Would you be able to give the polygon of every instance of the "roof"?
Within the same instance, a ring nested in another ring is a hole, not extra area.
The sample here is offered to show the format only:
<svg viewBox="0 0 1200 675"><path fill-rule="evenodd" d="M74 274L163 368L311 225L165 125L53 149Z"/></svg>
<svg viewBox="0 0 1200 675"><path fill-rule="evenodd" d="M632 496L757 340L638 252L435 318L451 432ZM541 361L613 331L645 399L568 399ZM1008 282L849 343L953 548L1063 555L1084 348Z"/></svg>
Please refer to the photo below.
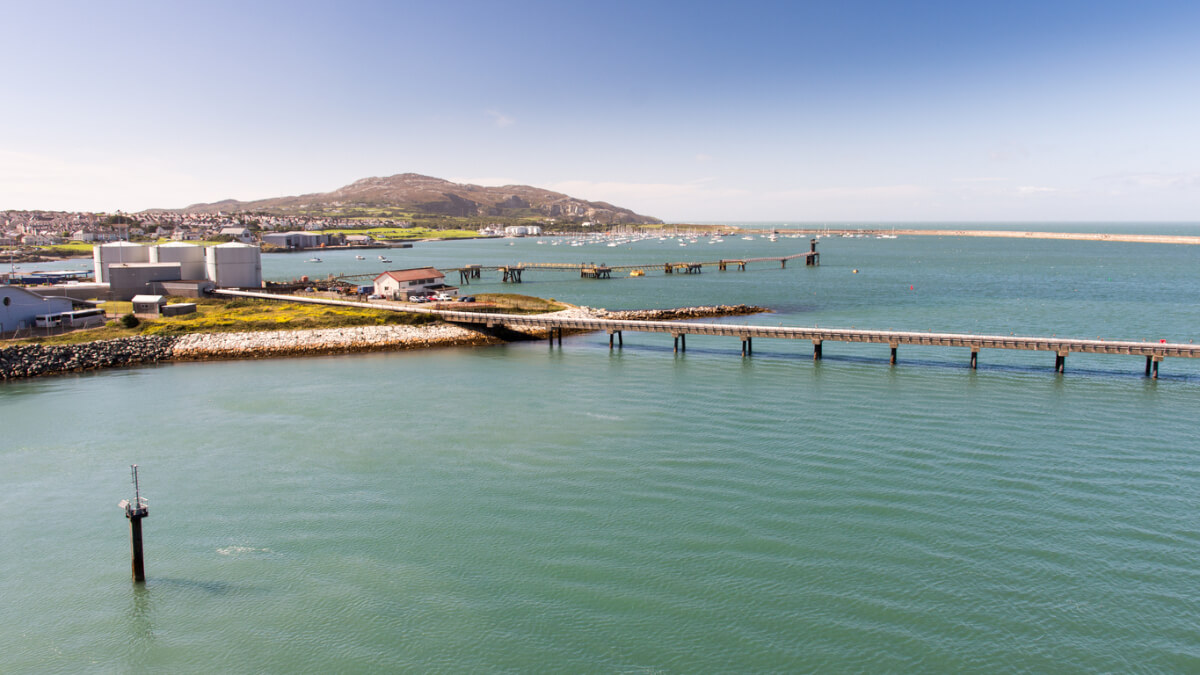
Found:
<svg viewBox="0 0 1200 675"><path fill-rule="evenodd" d="M414 281L424 279L429 279L444 278L445 275L432 267L426 267L422 268L418 268L384 272L375 278L376 281L384 277L389 277L399 282Z"/></svg>
<svg viewBox="0 0 1200 675"><path fill-rule="evenodd" d="M45 296L32 290L18 286L13 286L5 285L0 287L0 291L4 291L12 293L25 295L37 300L43 300L47 301L54 300L58 300L63 298L63 296Z"/></svg>
<svg viewBox="0 0 1200 675"><path fill-rule="evenodd" d="M150 303L161 304L165 303L165 296L159 295L135 295L130 302L137 303Z"/></svg>

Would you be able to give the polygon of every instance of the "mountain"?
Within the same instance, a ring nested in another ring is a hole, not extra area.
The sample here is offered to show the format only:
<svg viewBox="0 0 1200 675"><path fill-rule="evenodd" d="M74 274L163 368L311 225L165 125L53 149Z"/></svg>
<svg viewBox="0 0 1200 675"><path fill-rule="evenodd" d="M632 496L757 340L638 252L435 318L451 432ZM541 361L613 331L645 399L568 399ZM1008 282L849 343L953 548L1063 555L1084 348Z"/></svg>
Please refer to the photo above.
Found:
<svg viewBox="0 0 1200 675"><path fill-rule="evenodd" d="M365 178L330 192L244 202L227 200L206 204L194 204L178 211L189 213L235 212L242 211L294 215L308 213L336 213L358 208L387 209L414 213L466 217L550 217L568 220L588 220L601 223L660 223L658 219L604 202L593 202L530 186L514 185L491 187L457 183L418 174L407 173L384 177Z"/></svg>

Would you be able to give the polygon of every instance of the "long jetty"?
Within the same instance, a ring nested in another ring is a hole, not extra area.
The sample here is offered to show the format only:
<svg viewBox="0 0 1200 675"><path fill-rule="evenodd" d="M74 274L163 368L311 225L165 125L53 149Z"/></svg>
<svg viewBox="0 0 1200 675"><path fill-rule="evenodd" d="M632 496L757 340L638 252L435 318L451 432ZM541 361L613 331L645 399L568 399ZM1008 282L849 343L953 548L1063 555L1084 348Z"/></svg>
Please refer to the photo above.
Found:
<svg viewBox="0 0 1200 675"><path fill-rule="evenodd" d="M686 351L687 335L721 336L740 339L742 357L752 356L754 338L801 340L812 342L814 360L822 359L824 342L865 343L888 345L890 350L889 364L896 365L899 346L904 345L966 348L970 350L969 367L977 368L979 352L984 349L997 349L1051 352L1055 355L1054 370L1064 374L1067 355L1077 353L1141 356L1145 358L1145 376L1157 378L1160 362L1167 358L1200 358L1200 345L1177 343L1046 337L1001 336L947 333L745 325L671 321L652 321L570 317L547 315L520 315L452 310L272 294L260 292L219 289L213 293L225 296L434 314L449 322L482 325L489 327L532 328L547 330L551 345L556 339L561 346L563 331L608 332L610 348L623 344L623 332L636 332L668 334L673 337L675 351Z"/></svg>
<svg viewBox="0 0 1200 675"><path fill-rule="evenodd" d="M723 272L732 269L745 271L747 265L755 263L777 263L784 269L789 261L803 259L806 266L818 266L820 258L813 241L810 251L786 256L733 259L722 259L713 261L656 262L645 264L608 265L601 263L588 262L574 263L546 262L531 263L523 262L510 265L468 265L457 268L443 268L446 273L458 272L460 284L469 285L472 280L481 280L483 272L500 272L502 283L522 283L524 273L531 270L550 271L577 271L581 278L610 279L613 272L640 270L644 273L661 270L665 274L700 274L706 266ZM378 274L357 274L336 277L341 281L367 280L375 278Z"/></svg>

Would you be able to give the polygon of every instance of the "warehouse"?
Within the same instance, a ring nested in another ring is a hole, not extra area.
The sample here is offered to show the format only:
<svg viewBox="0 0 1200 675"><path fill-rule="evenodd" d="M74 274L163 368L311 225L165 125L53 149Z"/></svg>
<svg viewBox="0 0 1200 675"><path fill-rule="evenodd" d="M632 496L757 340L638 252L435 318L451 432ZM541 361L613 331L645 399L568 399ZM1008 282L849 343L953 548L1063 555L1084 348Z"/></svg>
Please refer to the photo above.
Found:
<svg viewBox="0 0 1200 675"><path fill-rule="evenodd" d="M0 286L0 334L33 327L37 316L69 312L74 308L70 298L60 297L47 298L27 289L13 286Z"/></svg>

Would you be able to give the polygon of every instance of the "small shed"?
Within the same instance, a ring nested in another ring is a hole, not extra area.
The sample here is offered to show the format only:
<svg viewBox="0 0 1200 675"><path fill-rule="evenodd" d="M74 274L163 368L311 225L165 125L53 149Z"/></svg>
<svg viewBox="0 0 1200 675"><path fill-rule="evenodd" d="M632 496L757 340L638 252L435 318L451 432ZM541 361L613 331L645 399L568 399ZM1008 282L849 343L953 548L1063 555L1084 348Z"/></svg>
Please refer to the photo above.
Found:
<svg viewBox="0 0 1200 675"><path fill-rule="evenodd" d="M160 315L162 308L167 304L165 296L159 295L137 295L132 298L133 310L133 314L140 316L142 315L156 317Z"/></svg>
<svg viewBox="0 0 1200 675"><path fill-rule="evenodd" d="M189 314L196 312L196 303L177 303L175 304L168 304L161 307L162 316L167 317L177 316Z"/></svg>

